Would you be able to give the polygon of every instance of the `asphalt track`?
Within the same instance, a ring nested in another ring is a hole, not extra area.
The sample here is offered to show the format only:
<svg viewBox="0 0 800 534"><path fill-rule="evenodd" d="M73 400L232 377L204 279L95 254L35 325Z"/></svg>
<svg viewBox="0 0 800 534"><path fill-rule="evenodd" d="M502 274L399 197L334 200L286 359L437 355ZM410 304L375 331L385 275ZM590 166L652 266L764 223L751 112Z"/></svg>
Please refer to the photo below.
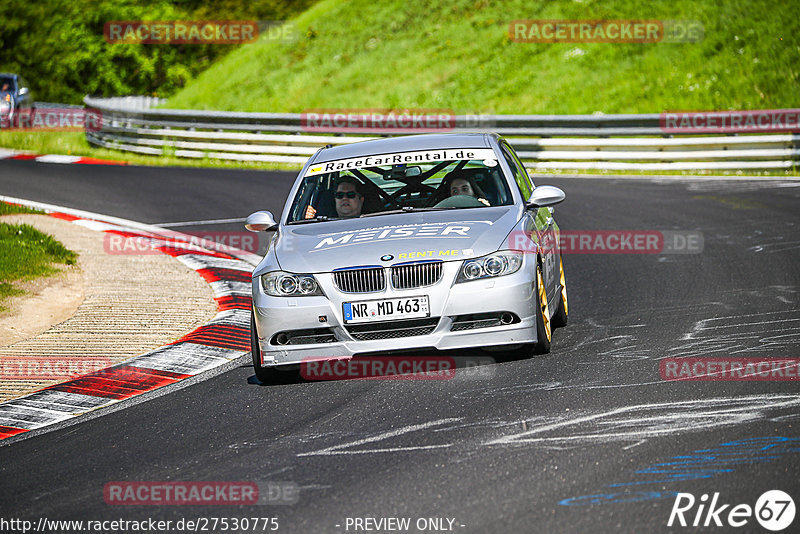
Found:
<svg viewBox="0 0 800 534"><path fill-rule="evenodd" d="M202 517L278 517L281 532L348 532L346 518L385 517L452 518L455 532L664 532L677 492L719 495L719 503L754 505L763 492L780 488L800 503L800 389L797 381L663 381L658 362L671 357L798 357L800 330L800 182L767 180L700 181L681 179L583 179L555 177L537 180L564 188L568 199L555 212L563 230L670 230L703 232L704 250L697 254L574 254L565 256L571 325L555 332L550 355L504 361L442 381L336 381L259 386L248 365L118 411L0 447L0 514L2 518L107 520L155 518L174 521ZM0 194L67 206L152 223L244 217L259 208L280 213L293 173L190 169L61 165L15 161L0 163ZM109 481L282 481L300 485L298 503L278 506L110 506L103 499L103 488ZM179 229L239 230L238 223ZM751 517L742 532L767 532ZM685 517L693 522L697 505ZM786 532L798 530L799 517ZM671 531L697 531L691 526Z"/></svg>

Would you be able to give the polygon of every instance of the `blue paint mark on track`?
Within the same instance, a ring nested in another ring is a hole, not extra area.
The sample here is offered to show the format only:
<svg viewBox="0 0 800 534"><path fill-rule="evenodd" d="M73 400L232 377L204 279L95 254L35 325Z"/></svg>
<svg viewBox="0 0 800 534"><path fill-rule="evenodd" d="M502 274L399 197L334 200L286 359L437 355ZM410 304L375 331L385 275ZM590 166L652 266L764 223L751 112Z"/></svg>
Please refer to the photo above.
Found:
<svg viewBox="0 0 800 534"><path fill-rule="evenodd" d="M800 438L773 436L753 438L728 442L714 448L697 450L688 455L675 456L664 462L651 465L634 473L641 475L656 475L650 479L610 484L606 487L613 488L635 487L650 484L664 484L683 481L709 478L734 471L736 466L773 462L787 455L800 453ZM570 498L559 501L560 506L583 506L599 504L635 502L675 497L678 491L625 491L616 493L601 493Z"/></svg>

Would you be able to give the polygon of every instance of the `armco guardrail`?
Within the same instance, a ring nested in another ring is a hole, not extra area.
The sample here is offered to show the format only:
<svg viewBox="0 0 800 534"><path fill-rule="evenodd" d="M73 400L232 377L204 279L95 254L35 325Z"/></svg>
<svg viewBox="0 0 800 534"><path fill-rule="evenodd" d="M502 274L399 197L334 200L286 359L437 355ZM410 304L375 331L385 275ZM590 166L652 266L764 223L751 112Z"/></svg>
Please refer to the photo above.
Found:
<svg viewBox="0 0 800 534"><path fill-rule="evenodd" d="M659 113L638 115L535 115L455 116L452 132L492 131L507 137L529 169L664 170L786 169L797 166L800 161L800 135L793 133L699 136L695 135L674 136L664 134ZM303 123L303 115L288 113L249 113L189 110L153 109L163 101L144 97L128 97L104 99L85 97L85 105L100 111L103 119L99 131L86 131L86 140L95 145L143 154L161 155L168 154L180 157L274 162L301 164L321 146L351 143L397 133L396 129L373 129L371 137L322 131L310 133Z"/></svg>

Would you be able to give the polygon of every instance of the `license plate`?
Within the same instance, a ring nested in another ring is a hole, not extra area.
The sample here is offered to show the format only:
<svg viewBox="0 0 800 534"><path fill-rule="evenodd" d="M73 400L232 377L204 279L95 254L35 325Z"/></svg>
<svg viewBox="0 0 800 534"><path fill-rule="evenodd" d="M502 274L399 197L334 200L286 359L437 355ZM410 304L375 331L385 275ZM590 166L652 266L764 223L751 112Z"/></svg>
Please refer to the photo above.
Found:
<svg viewBox="0 0 800 534"><path fill-rule="evenodd" d="M418 297L398 298L356 302L343 302L344 323L356 323L400 319L430 317L428 296L419 296Z"/></svg>

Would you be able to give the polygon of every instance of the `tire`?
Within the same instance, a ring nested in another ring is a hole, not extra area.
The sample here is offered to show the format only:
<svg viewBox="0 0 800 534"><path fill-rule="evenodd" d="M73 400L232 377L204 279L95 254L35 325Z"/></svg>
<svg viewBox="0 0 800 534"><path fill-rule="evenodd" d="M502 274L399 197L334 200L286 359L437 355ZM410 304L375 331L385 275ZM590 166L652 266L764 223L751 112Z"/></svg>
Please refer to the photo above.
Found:
<svg viewBox="0 0 800 534"><path fill-rule="evenodd" d="M254 311L251 310L251 352L255 374L259 381L265 384L275 381L277 372L274 368L268 368L262 367L260 362L261 358L260 353L260 347L258 341L257 333L255 325Z"/></svg>
<svg viewBox="0 0 800 534"><path fill-rule="evenodd" d="M546 354L550 352L552 330L548 334L547 330L552 321L545 320L546 315L549 311L546 306L541 305L542 300L540 288L544 288L543 279L541 271L541 267L537 265L537 280L536 284L537 304L536 322L537 338L537 343L525 344L514 349L502 350L503 357L514 359L528 358L532 355L541 354ZM543 291L545 295L544 300L546 304L546 291Z"/></svg>
<svg viewBox="0 0 800 534"><path fill-rule="evenodd" d="M557 311L551 319L551 324L552 328L558 328L566 326L568 322L568 304L564 269L563 266L563 258L560 259L560 281L561 289L559 301L557 305Z"/></svg>
<svg viewBox="0 0 800 534"><path fill-rule="evenodd" d="M536 324L537 334L537 342L532 346L534 354L546 354L550 352L552 331L551 326L546 291L541 270L541 266L537 264L537 282L536 286L537 302Z"/></svg>

